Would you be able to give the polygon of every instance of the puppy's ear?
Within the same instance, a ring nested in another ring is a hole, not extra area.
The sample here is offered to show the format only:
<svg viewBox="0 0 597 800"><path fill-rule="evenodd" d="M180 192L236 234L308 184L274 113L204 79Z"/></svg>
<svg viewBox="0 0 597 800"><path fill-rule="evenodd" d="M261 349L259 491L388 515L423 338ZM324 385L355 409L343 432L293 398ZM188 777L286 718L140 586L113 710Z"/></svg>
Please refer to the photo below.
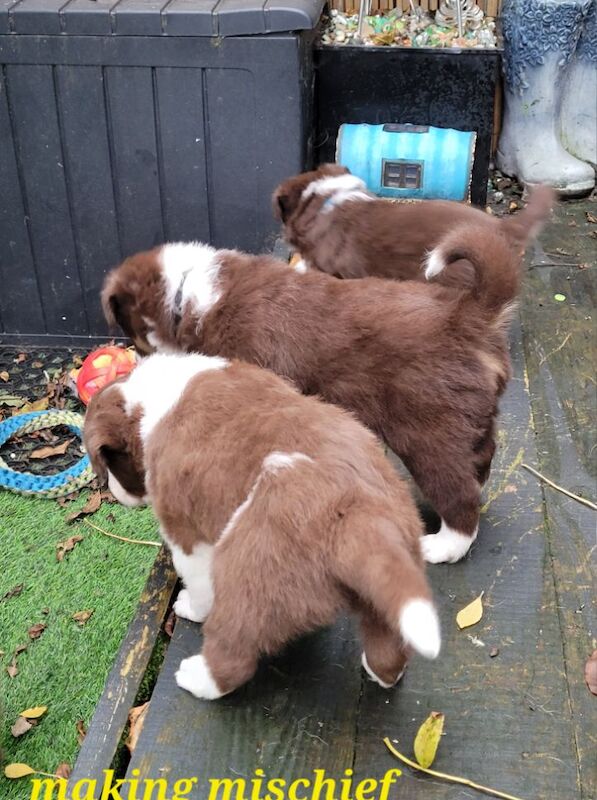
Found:
<svg viewBox="0 0 597 800"><path fill-rule="evenodd" d="M125 334L132 338L133 328L131 321L131 316L135 301L133 295L120 287L118 278L114 272L109 274L104 285L101 296L102 309L106 320L112 332L119 326Z"/></svg>
<svg viewBox="0 0 597 800"><path fill-rule="evenodd" d="M273 198L273 210L275 218L281 220L284 224L296 210L300 202L302 191L304 187L302 181L299 180L300 176L288 179L279 186L274 193Z"/></svg>
<svg viewBox="0 0 597 800"><path fill-rule="evenodd" d="M122 420L115 419L115 414L100 410L95 412L93 399L85 418L84 442L92 467L101 484L105 484L107 480L107 474L116 453L123 453L126 449L126 444L122 435Z"/></svg>

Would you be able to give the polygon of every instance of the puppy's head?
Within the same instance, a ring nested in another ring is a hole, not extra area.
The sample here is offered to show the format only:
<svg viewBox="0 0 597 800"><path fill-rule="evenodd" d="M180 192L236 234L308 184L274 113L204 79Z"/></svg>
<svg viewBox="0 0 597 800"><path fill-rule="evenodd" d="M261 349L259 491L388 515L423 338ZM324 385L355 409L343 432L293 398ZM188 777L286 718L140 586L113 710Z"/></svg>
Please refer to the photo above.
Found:
<svg viewBox="0 0 597 800"><path fill-rule="evenodd" d="M302 195L309 185L325 178L348 174L349 170L345 167L337 164L322 164L318 169L289 178L280 184L275 191L273 197L273 206L274 216L285 224L297 210L300 204Z"/></svg>
<svg viewBox="0 0 597 800"><path fill-rule="evenodd" d="M143 504L146 493L145 476L139 427L140 419L138 413L127 414L124 395L121 386L122 380L105 387L92 397L85 417L84 434L84 443L93 468L101 483L107 483L110 490L116 499L124 505L134 506Z"/></svg>
<svg viewBox="0 0 597 800"><path fill-rule="evenodd" d="M159 247L153 250L139 253L126 259L122 264L107 275L101 295L102 308L106 319L111 329L118 327L131 339L137 351L143 355L151 354L156 348L150 343L151 332L162 315L161 307L164 293L162 273L159 260Z"/></svg>

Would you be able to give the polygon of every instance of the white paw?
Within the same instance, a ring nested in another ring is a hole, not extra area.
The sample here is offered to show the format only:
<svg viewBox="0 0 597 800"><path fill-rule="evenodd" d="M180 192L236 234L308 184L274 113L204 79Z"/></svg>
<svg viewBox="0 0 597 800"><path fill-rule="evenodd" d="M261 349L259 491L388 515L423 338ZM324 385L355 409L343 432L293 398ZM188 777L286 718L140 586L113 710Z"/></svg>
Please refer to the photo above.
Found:
<svg viewBox="0 0 597 800"><path fill-rule="evenodd" d="M211 700L220 698L224 693L220 691L214 679L203 655L199 654L188 658L181 661L179 668L175 675L175 679L178 686L188 691L196 697Z"/></svg>
<svg viewBox="0 0 597 800"><path fill-rule="evenodd" d="M424 536L420 539L423 558L430 563L455 563L461 559L466 555L475 539L477 534L477 530L471 535L464 534L452 529L443 522L438 533Z"/></svg>
<svg viewBox="0 0 597 800"><path fill-rule="evenodd" d="M202 604L192 603L190 594L187 589L181 589L173 606L173 609L177 617L194 622L202 622L206 619L211 607L211 603L206 602Z"/></svg>
<svg viewBox="0 0 597 800"><path fill-rule="evenodd" d="M403 669L398 675L393 683L387 683L385 682L375 674L369 665L366 654L363 650L361 661L363 668L371 681L375 682L385 689L393 688L400 680L404 674L405 670Z"/></svg>

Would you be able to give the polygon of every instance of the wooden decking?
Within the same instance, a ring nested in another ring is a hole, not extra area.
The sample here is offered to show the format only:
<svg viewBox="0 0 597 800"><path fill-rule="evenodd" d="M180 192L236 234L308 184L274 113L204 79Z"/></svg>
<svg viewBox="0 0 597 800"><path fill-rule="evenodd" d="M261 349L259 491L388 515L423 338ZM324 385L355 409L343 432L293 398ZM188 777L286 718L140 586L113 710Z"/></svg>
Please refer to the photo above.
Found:
<svg viewBox="0 0 597 800"><path fill-rule="evenodd" d="M431 711L443 711L447 722L434 768L467 777L528 800L587 800L596 796L597 699L590 694L583 680L584 663L595 647L595 512L542 484L522 467L525 462L577 494L595 499L596 412L595 353L595 225L587 222L585 212L597 208L590 201L566 203L530 258L520 316L511 333L515 374L501 405L499 447L486 497L480 535L467 560L455 565L430 566L429 571L442 617L444 649L436 663L414 658L398 689L387 693L364 678L360 668L360 648L352 621L343 618L334 627L295 643L283 656L263 663L257 678L241 691L214 703L201 702L176 687L173 676L179 660L200 650L201 626L178 621L153 693L150 708L127 774L138 768L142 777L200 777L191 798L209 797L209 778L253 778L255 768L288 780L311 777L314 769L325 769L329 777L342 778L346 769L354 769L355 780L379 777L397 765L381 741L387 735L409 756L417 727ZM95 774L110 762L115 732L125 723L116 715L111 729L108 717L123 680L121 665L115 671L80 756L74 778ZM478 796L472 790L427 778L405 769L389 797L462 800ZM455 623L456 612L484 590L485 615L477 626L460 632ZM92 757L108 729L113 733L100 759ZM132 705L135 681L126 686ZM572 265L590 263L584 270Z"/></svg>

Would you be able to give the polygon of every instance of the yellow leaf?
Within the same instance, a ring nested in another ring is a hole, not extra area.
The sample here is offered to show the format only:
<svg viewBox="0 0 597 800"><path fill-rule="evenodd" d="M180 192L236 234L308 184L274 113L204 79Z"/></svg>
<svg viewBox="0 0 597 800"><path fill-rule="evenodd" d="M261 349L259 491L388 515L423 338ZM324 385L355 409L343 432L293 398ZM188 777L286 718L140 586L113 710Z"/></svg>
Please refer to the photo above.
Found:
<svg viewBox="0 0 597 800"><path fill-rule="evenodd" d="M483 613L483 608L482 599L484 592L473 601L458 612L456 618L457 626L461 629L474 625L482 619Z"/></svg>
<svg viewBox="0 0 597 800"><path fill-rule="evenodd" d="M39 718L45 714L47 710L48 706L39 706L37 707L32 707L20 712L19 716L23 717L27 719L35 719Z"/></svg>
<svg viewBox="0 0 597 800"><path fill-rule="evenodd" d="M420 727L414 741L414 754L419 765L427 769L431 766L434 760L443 730L445 715L439 712L432 712Z"/></svg>
<svg viewBox="0 0 597 800"><path fill-rule="evenodd" d="M13 763L6 766L4 770L5 777L10 779L14 779L23 777L29 775L36 773L31 767L26 764L22 763Z"/></svg>

